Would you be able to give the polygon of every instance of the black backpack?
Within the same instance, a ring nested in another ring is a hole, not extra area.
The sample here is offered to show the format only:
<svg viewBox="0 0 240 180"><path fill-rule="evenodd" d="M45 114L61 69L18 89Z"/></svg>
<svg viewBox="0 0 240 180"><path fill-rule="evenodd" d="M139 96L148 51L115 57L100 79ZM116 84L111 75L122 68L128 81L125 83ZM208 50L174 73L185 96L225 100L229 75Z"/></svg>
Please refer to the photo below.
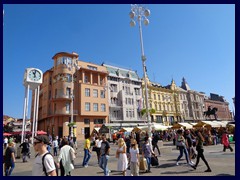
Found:
<svg viewBox="0 0 240 180"><path fill-rule="evenodd" d="M44 165L44 159L46 155L50 154L51 156L53 155L49 152L48 152L45 154L44 155L42 158L43 172L44 170L45 175L48 176L47 171L46 173L46 169ZM58 177L58 167L56 162L54 160L55 169L56 167L56 173ZM35 157L36 157L39 155L37 154Z"/></svg>

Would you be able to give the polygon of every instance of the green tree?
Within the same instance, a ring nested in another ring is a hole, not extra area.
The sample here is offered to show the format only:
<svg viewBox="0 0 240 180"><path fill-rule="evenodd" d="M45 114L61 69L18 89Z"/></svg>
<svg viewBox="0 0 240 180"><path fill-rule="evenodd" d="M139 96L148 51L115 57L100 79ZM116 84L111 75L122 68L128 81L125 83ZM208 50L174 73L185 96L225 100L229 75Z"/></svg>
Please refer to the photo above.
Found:
<svg viewBox="0 0 240 180"><path fill-rule="evenodd" d="M152 108L148 110L150 114L151 115L155 113L156 111L156 110ZM146 114L147 112L147 110L146 109L142 109L141 112L141 114L142 116Z"/></svg>

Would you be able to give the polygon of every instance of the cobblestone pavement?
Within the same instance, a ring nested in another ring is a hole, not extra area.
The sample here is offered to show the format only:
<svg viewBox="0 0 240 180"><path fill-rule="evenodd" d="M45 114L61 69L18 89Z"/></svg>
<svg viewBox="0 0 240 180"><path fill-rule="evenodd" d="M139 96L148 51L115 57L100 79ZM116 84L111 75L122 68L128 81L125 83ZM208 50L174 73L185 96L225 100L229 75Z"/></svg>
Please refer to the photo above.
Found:
<svg viewBox="0 0 240 180"><path fill-rule="evenodd" d="M152 173L147 173L140 171L140 176L235 176L235 144L231 144L234 150L232 153L228 148L226 152L222 152L223 148L221 144L218 145L204 146L204 154L213 172L203 172L207 169L204 163L201 159L197 169L195 170L188 166L187 167L186 161L184 155L180 161L179 166L176 166L176 160L180 152L172 144L172 142L164 142L160 147L161 153L161 157L158 157L159 161L159 167L151 167ZM92 152L92 156L89 162L89 166L86 168L82 167L83 153L83 146L81 143L77 151L77 157L75 161L75 168L72 172L72 176L104 176L102 169L98 167L96 156L96 152ZM32 150L32 155L28 162L24 163L23 164L22 159L17 159L16 162L15 168L13 171L12 176L31 176L32 172L32 166L34 158L34 153ZM110 157L108 165L111 171L110 176L119 176L123 175L120 172L116 171L117 167L117 160L115 157L115 153L117 146L110 143L111 147Z"/></svg>

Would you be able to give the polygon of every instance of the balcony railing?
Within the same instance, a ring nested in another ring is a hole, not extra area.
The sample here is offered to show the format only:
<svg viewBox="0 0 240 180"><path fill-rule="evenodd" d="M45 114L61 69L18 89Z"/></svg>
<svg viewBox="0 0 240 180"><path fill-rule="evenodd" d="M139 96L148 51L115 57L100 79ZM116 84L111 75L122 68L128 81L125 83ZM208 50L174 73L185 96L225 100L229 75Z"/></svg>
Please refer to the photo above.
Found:
<svg viewBox="0 0 240 180"><path fill-rule="evenodd" d="M49 115L71 115L71 109L70 111L62 110L57 110L53 112L52 113L50 110ZM78 110L73 110L73 114L78 114Z"/></svg>
<svg viewBox="0 0 240 180"><path fill-rule="evenodd" d="M70 96L72 95L63 93L59 93L52 98L54 99L63 98L67 98L68 99L72 97Z"/></svg>

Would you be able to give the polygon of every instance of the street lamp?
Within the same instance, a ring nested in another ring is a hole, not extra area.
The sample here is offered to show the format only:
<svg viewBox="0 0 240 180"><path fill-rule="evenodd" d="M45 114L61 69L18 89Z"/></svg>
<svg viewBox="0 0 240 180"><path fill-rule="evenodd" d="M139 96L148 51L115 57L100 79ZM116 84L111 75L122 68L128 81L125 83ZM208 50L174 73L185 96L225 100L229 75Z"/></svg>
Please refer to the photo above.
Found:
<svg viewBox="0 0 240 180"><path fill-rule="evenodd" d="M150 138L151 132L151 125L149 112L148 99L148 91L147 82L146 67L145 60L146 62L146 57L144 54L143 42L142 31L142 20L145 26L146 24L146 27L149 23L149 21L147 18L150 14L150 10L149 10L142 5L140 4L132 4L131 7L131 12L129 13L130 19L131 17L130 26L133 27L136 25L136 21L138 22L140 35L141 51L141 57L143 69L145 85L145 96L146 112L148 127L148 133Z"/></svg>
<svg viewBox="0 0 240 180"><path fill-rule="evenodd" d="M71 71L71 120L70 122L72 125L73 121L73 106L74 96L73 92L74 84L74 76L73 76L76 71L80 69L79 65L78 67L77 59L73 58L72 58L70 62L67 65L67 69L68 67L69 71ZM73 126L70 126L70 137L73 137ZM73 73L72 71L73 69L74 71Z"/></svg>

